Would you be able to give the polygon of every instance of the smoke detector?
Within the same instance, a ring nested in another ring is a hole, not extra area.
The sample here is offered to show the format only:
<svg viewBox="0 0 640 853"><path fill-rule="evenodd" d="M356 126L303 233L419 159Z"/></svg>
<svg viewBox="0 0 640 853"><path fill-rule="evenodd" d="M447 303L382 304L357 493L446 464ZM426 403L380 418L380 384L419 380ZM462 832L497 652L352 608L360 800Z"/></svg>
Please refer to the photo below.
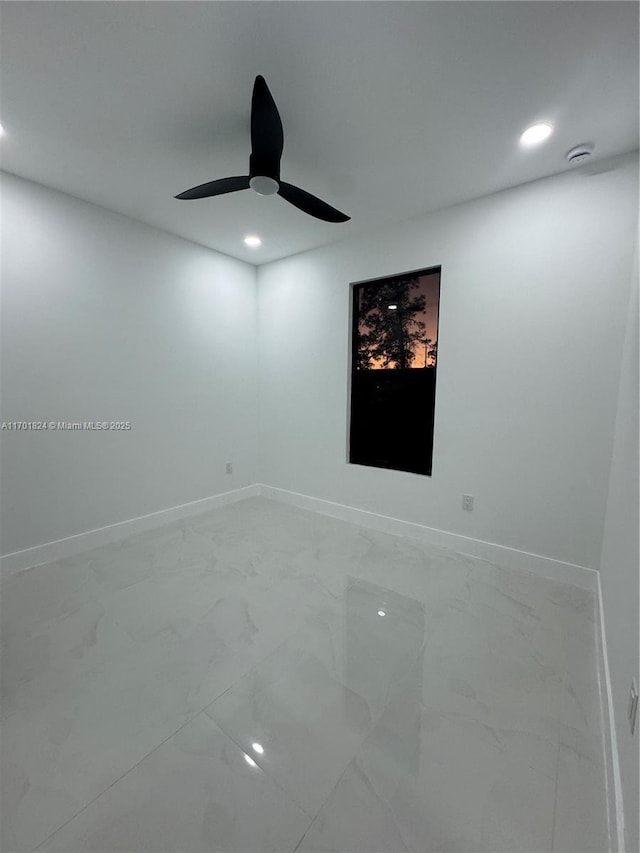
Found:
<svg viewBox="0 0 640 853"><path fill-rule="evenodd" d="M582 163L589 159L593 152L594 148L593 144L584 143L573 148L567 153L566 158L572 165Z"/></svg>

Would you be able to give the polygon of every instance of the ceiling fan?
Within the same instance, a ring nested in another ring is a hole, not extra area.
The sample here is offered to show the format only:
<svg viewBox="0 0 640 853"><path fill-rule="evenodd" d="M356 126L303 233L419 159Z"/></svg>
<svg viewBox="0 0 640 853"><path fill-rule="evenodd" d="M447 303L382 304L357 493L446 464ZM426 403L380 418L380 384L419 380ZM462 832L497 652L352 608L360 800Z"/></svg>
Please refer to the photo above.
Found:
<svg viewBox="0 0 640 853"><path fill-rule="evenodd" d="M251 151L248 176L238 176L219 179L196 186L176 196L177 199L190 200L210 197L251 188L260 195L271 195L276 193L303 212L327 222L346 222L349 217L306 191L280 180L280 162L284 145L283 127L278 110L264 78L258 74L254 82L251 111Z"/></svg>

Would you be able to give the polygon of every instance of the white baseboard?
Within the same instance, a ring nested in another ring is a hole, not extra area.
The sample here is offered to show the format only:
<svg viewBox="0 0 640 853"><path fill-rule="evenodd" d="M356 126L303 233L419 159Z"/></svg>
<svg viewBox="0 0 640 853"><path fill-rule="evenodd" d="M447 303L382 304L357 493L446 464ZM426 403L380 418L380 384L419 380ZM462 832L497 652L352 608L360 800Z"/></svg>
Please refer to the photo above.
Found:
<svg viewBox="0 0 640 853"><path fill-rule="evenodd" d="M598 678L602 713L603 751L605 762L606 786L606 800L610 853L625 853L624 826L624 812L621 775L616 730L612 688L609 668L600 573L598 572L596 592L596 622L598 638Z"/></svg>
<svg viewBox="0 0 640 853"><path fill-rule="evenodd" d="M255 484L246 487L223 493L120 522L26 549L0 556L0 567L3 575L72 556L187 517L203 513L225 505L258 495L386 533L402 536L453 550L510 568L527 571L597 592L598 572L592 569L438 529L262 484Z"/></svg>
<svg viewBox="0 0 640 853"><path fill-rule="evenodd" d="M621 779L604 619L600 573L593 569L440 530L270 486L260 484L261 496L391 534L398 535L447 548L517 570L522 570L593 591L596 599L598 641L598 674L603 726L603 751L605 759L609 853L624 853L624 816Z"/></svg>
<svg viewBox="0 0 640 853"><path fill-rule="evenodd" d="M624 816L621 779L605 629L600 574L596 570L395 518L262 484L249 486L166 509L9 554L0 557L1 574L7 574L69 557L187 517L194 516L250 497L261 496L389 534L401 536L450 549L514 569L527 571L562 582L593 590L596 596L598 639L598 673L603 719L603 743L606 773L609 849L611 853L624 853Z"/></svg>
<svg viewBox="0 0 640 853"><path fill-rule="evenodd" d="M26 549L14 552L0 557L1 572L4 575L43 564L70 557L75 555L184 518L200 514L251 497L258 496L260 492L259 486L252 485L246 487L215 495L134 518Z"/></svg>
<svg viewBox="0 0 640 853"><path fill-rule="evenodd" d="M260 484L260 494L265 497L390 534L403 536L476 557L510 568L527 571L596 592L598 574L596 570L547 557L476 539L356 508L266 485Z"/></svg>

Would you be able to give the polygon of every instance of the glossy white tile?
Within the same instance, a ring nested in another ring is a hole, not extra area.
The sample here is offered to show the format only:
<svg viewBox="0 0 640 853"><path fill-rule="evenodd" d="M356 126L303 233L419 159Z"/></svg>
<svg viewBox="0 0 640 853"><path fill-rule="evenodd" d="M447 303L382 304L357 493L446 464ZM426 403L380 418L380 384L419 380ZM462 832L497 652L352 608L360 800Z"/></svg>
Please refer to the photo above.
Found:
<svg viewBox="0 0 640 853"><path fill-rule="evenodd" d="M586 591L468 557L257 498L176 523L82 555L11 576L2 582L2 850L31 851L49 839L50 849L89 851L289 850L302 841L299 850L440 851L597 850L606 839L601 721L593 595Z"/></svg>
<svg viewBox="0 0 640 853"><path fill-rule="evenodd" d="M433 711L420 703L413 690L391 703L320 811L299 849L303 851L386 850L435 851L538 851L551 850L557 745L554 739L523 732L491 727L473 718ZM371 846L378 832L382 846Z"/></svg>
<svg viewBox="0 0 640 853"><path fill-rule="evenodd" d="M556 807L554 825L554 851L561 853L601 853L608 850L604 765L598 739L578 729L563 724L560 728L560 738L557 780Z"/></svg>
<svg viewBox="0 0 640 853"><path fill-rule="evenodd" d="M208 853L212 851L247 853L254 851L293 851L311 820L258 766L247 762L245 753L227 738L208 716L200 714L139 764L50 839L40 850L64 853L177 853Z"/></svg>
<svg viewBox="0 0 640 853"><path fill-rule="evenodd" d="M300 649L295 641L287 641L279 649L207 708L206 713L307 811L312 816L324 801L372 726L372 709L363 697L334 679L320 660ZM264 751L259 754L251 747L255 741L262 745Z"/></svg>

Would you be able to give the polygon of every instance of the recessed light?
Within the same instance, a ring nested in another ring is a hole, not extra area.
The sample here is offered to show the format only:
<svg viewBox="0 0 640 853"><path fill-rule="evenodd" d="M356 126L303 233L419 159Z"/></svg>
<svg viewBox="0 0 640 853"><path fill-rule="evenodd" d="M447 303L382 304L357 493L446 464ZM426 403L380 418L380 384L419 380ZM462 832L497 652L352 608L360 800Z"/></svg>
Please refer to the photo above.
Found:
<svg viewBox="0 0 640 853"><path fill-rule="evenodd" d="M547 123L538 123L527 128L522 134L520 138L521 145L528 146L537 144L545 140L551 135L553 128L551 124Z"/></svg>
<svg viewBox="0 0 640 853"><path fill-rule="evenodd" d="M254 235L247 235L244 239L244 244L251 248L258 248L261 244L261 240L258 236Z"/></svg>
<svg viewBox="0 0 640 853"><path fill-rule="evenodd" d="M4 136L6 132L2 124L0 124L0 137Z"/></svg>
<svg viewBox="0 0 640 853"><path fill-rule="evenodd" d="M397 304L391 304L389 305L388 306L388 310L397 310Z"/></svg>
<svg viewBox="0 0 640 853"><path fill-rule="evenodd" d="M260 743L254 742L253 744L252 742L252 747L255 752L261 755L264 753L264 749L262 745Z"/></svg>
<svg viewBox="0 0 640 853"><path fill-rule="evenodd" d="M386 611L381 609L377 611L377 614L382 617L386 616Z"/></svg>
<svg viewBox="0 0 640 853"><path fill-rule="evenodd" d="M245 760L249 765L253 767L257 767L257 765L253 758L252 759L249 755L245 754L244 756Z"/></svg>

